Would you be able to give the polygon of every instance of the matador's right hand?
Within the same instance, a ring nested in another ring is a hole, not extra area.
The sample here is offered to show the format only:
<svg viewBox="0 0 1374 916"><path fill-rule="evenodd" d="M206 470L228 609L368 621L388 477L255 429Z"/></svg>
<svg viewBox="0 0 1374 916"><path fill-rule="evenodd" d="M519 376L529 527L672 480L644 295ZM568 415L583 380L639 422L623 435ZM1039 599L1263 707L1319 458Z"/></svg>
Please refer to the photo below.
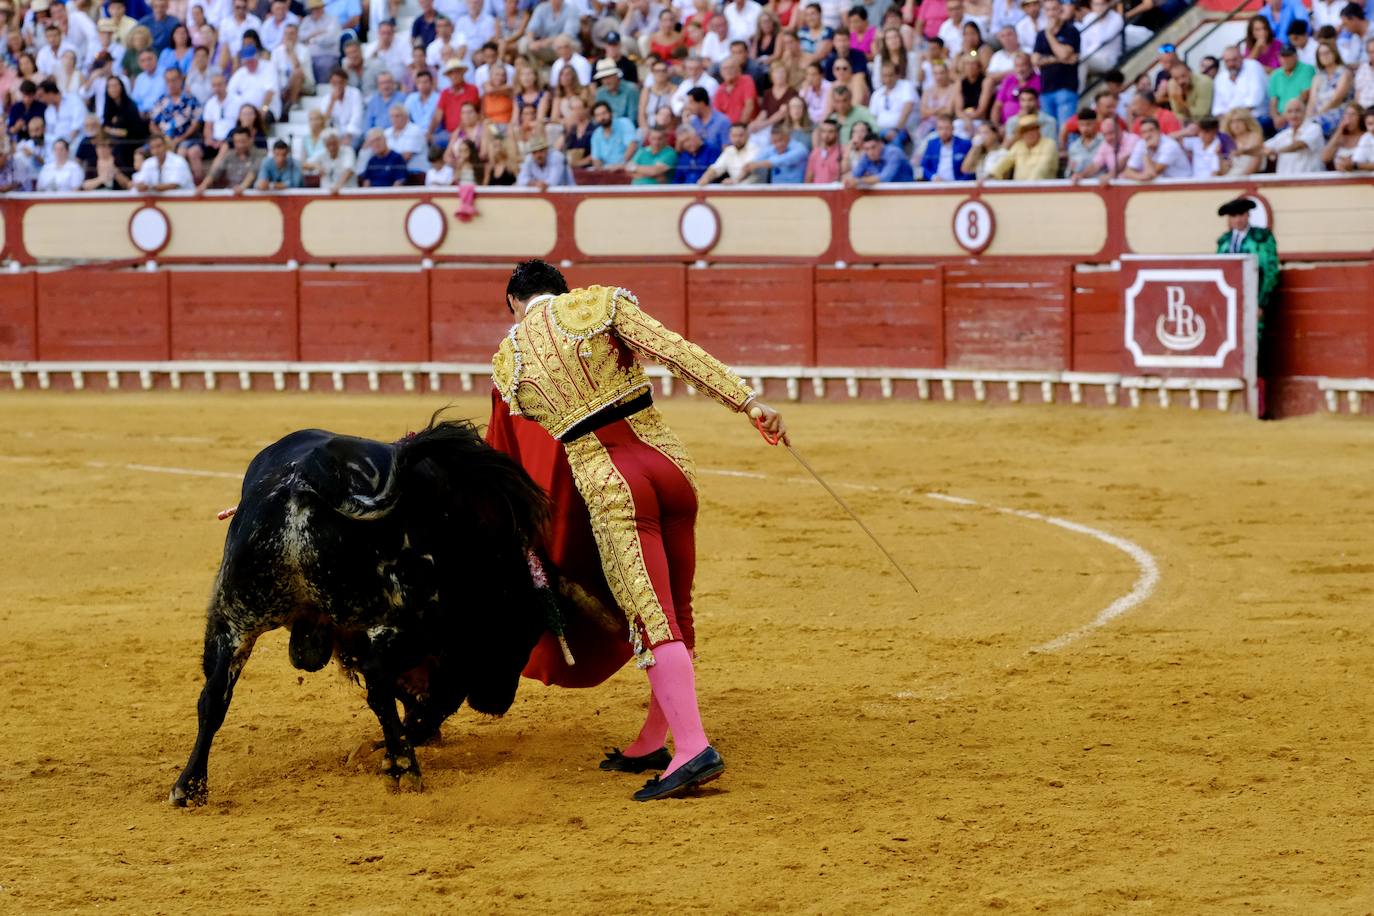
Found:
<svg viewBox="0 0 1374 916"><path fill-rule="evenodd" d="M779 412L771 407L756 399L751 399L747 405L745 411L751 422L775 444L779 441L786 445L790 445L790 441L785 424Z"/></svg>

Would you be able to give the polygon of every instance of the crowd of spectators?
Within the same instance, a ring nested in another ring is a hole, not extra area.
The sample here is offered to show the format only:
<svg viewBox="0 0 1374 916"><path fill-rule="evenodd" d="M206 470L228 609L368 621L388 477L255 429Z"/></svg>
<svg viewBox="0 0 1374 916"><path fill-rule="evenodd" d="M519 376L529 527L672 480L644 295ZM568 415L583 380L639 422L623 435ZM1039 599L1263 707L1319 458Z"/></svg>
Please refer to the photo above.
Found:
<svg viewBox="0 0 1374 916"><path fill-rule="evenodd" d="M1038 0L822 0L421 0L410 26L398 26L401 0L134 0L0 0L4 52L0 91L9 115L0 150L0 190L164 190L486 184L546 187L574 184L842 183L852 187L908 181L1205 178L1256 173L1374 170L1374 40L1365 6L1334 0L1265 0L1239 45L1189 64L1167 44L1147 72L1129 86L1115 66L1186 5L1180 0ZM305 128L288 143L270 130L295 108L305 111ZM1079 93L1090 78L1101 83L1089 99Z"/></svg>

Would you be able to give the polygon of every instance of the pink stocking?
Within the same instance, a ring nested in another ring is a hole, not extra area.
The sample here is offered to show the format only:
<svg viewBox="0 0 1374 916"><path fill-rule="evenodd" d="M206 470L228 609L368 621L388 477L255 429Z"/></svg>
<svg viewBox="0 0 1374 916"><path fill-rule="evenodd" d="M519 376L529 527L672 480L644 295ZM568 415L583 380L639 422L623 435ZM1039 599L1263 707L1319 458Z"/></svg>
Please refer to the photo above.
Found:
<svg viewBox="0 0 1374 916"><path fill-rule="evenodd" d="M646 719L637 738L621 752L625 755L633 757L645 756L664 747L668 730L668 722L655 696L651 691Z"/></svg>
<svg viewBox="0 0 1374 916"><path fill-rule="evenodd" d="M674 755L665 776L704 750L708 744L701 721L696 697L694 672L689 651L681 641L673 641L654 647L655 664L646 669L653 693L666 719L674 740Z"/></svg>

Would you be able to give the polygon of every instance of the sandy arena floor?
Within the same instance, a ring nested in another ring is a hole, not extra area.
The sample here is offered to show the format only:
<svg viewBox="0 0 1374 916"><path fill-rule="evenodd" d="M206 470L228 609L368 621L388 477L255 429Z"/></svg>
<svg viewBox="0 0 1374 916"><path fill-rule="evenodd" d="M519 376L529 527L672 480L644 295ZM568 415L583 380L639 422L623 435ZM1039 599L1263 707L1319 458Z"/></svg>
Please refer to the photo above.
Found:
<svg viewBox="0 0 1374 916"><path fill-rule="evenodd" d="M745 423L698 399L664 408L705 469L758 474L704 476L698 588L699 680L708 729L730 764L724 779L696 798L644 806L628 799L642 779L597 771L601 749L634 736L646 687L632 668L593 692L525 686L505 719L455 716L441 746L421 751L427 792L397 796L348 752L379 734L358 690L331 670L299 678L280 632L260 641L210 760L211 804L184 812L165 801L193 740L204 604L225 532L213 513L237 501L235 476L263 443L303 426L392 438L422 424L437 400L417 397L29 394L0 396L0 912L596 913L680 909L744 912L1366 913L1374 909L1374 771L1370 709L1374 671L1371 425L1322 417L1267 425L1208 413L912 404L802 406L787 410L799 447L833 480L882 486L846 494L919 580L916 598L786 453L764 447ZM1047 654L1029 651L1082 627L1135 588L1147 592L1152 559L1159 583L1138 607ZM1140 546L1136 556L1091 534L989 507L1025 509L1089 526ZM465 399L458 412L485 417L485 400ZM929 491L968 498L980 506L930 499Z"/></svg>

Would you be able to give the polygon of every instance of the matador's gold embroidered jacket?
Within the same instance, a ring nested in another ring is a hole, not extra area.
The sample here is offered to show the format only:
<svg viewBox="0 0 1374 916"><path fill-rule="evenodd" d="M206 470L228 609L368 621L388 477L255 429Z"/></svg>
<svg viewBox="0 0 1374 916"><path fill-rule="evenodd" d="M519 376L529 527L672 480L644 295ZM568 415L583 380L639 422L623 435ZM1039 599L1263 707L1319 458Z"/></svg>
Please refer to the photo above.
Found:
<svg viewBox="0 0 1374 916"><path fill-rule="evenodd" d="M493 358L493 382L512 411L537 422L556 438L599 411L649 389L650 383L636 355L660 363L678 378L738 413L754 394L727 366L641 310L635 297L623 288L587 287L537 303L510 331Z"/></svg>

